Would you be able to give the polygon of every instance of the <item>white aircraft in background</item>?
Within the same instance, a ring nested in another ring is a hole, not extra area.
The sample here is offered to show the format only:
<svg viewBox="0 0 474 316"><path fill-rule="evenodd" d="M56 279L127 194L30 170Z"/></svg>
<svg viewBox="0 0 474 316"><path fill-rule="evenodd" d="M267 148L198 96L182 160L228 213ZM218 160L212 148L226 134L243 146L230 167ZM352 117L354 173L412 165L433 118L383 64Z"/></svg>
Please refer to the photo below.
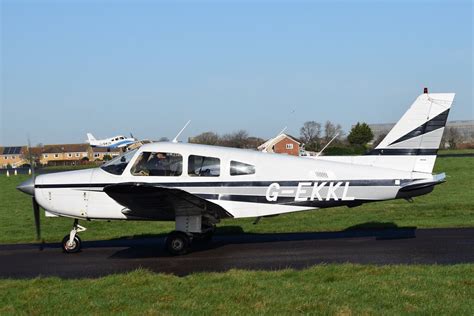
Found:
<svg viewBox="0 0 474 316"><path fill-rule="evenodd" d="M172 142L162 142L146 144L106 163L99 168L41 175L19 185L18 189L33 196L33 207L38 238L40 233L39 206L45 210L46 216L74 218L73 229L63 238L63 250L67 253L78 252L82 245L77 233L86 229L78 224L78 220L136 220L175 221L175 229L166 239L166 247L171 254L178 255L188 252L192 241L198 239L210 239L217 223L224 218L261 217L338 206L355 207L365 203L402 198L407 200L431 192L434 186L445 181L445 173L433 175L432 171L454 94L450 93L427 94L427 90L417 99L380 144L366 155L354 157L298 157L240 149Z"/></svg>
<svg viewBox="0 0 474 316"><path fill-rule="evenodd" d="M111 138L101 139L97 140L91 133L87 133L88 138L86 142L90 144L91 147L113 148L119 148L126 147L132 144L137 142L137 140L131 135L130 139L120 135Z"/></svg>

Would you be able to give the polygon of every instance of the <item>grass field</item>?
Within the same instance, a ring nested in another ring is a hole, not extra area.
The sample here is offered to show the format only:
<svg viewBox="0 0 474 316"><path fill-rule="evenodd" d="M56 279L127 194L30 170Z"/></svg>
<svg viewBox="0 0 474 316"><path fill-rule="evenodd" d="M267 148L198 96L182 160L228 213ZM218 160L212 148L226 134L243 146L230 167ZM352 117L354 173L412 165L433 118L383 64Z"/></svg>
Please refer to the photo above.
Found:
<svg viewBox="0 0 474 316"><path fill-rule="evenodd" d="M438 154L442 155L447 154L474 154L474 149L443 149L438 151Z"/></svg>
<svg viewBox="0 0 474 316"><path fill-rule="evenodd" d="M474 308L474 264L446 266L434 265L406 265L384 266L341 264L315 266L301 271L287 270L266 272L234 270L223 273L200 273L182 277L160 274L142 270L95 279L65 280L57 278L41 278L21 280L5 279L0 281L0 315L17 314L33 315L52 314L164 314L312 314L339 315L364 314L371 315L382 314L395 315L404 314L471 315ZM357 227L409 226L426 227L474 227L473 158L443 158L437 160L436 172L447 172L448 180L429 195L417 198L411 205L405 201L389 201L371 204L351 209L343 207L262 219L258 225L253 225L251 220L227 220L220 224L219 233L242 231L256 233L306 231L334 231ZM35 238L30 198L14 189L27 176L7 177L1 175L0 182L2 201L0 208L0 243L32 242ZM173 229L173 223L139 222L87 222L88 231L80 235L86 240L120 238L138 235L163 234ZM71 219L42 218L43 237L48 242L58 242L70 229Z"/></svg>
<svg viewBox="0 0 474 316"><path fill-rule="evenodd" d="M40 278L32 280L0 280L0 314L56 315L61 314L170 314L210 314L214 315L231 314L310 314L339 315L363 314L374 315L382 313L391 315L410 314L455 315L471 315L474 308L474 265L436 266L367 266L344 264L340 265L321 265L301 271L286 270L271 272L259 272L234 270L224 273L200 273L181 278L168 275L156 274L141 270L126 274L114 275L98 279L66 280L55 278Z"/></svg>
<svg viewBox="0 0 474 316"><path fill-rule="evenodd" d="M262 219L258 225L253 225L253 219L225 220L219 226L219 233L244 231L253 233L335 231L355 227L414 226L419 228L438 227L474 227L474 182L473 178L474 158L438 158L435 169L436 172L447 172L447 182L436 187L431 194L415 198L414 204L403 200L397 200L373 203L354 208L340 207L286 215ZM27 176L12 176L8 178L2 174L0 181L2 200L0 207L0 243L33 242L35 236L30 197L16 190L15 187L21 182L27 179ZM83 222L88 230L80 235L85 240L107 239L131 237L138 235L163 234L173 230L174 223L150 222L114 221L116 222ZM50 242L60 241L65 234L69 232L73 220L64 218L46 218L42 217L42 234L45 241Z"/></svg>

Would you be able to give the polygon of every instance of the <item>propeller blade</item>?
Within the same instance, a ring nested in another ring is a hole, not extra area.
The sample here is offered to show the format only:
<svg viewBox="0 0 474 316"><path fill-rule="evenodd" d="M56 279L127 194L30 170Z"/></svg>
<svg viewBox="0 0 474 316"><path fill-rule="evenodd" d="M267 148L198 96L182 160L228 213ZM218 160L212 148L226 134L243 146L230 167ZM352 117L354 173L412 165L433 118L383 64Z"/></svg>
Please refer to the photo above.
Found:
<svg viewBox="0 0 474 316"><path fill-rule="evenodd" d="M29 136L28 138L28 147L29 159L30 167L32 172L32 176L33 182L34 184L35 174L35 169L33 155L31 149L31 142Z"/></svg>
<svg viewBox="0 0 474 316"><path fill-rule="evenodd" d="M35 198L33 195L32 200L34 216L36 231L36 236L37 240L40 240L41 235L40 226L40 207L38 203L37 203Z"/></svg>

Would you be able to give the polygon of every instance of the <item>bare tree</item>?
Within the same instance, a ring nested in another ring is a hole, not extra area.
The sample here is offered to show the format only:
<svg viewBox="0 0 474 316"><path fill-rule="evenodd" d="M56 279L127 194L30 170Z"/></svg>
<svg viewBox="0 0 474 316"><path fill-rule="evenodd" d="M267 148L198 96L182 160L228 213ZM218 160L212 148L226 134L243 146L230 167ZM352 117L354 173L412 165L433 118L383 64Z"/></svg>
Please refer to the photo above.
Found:
<svg viewBox="0 0 474 316"><path fill-rule="evenodd" d="M337 135L338 135L337 138L338 140L343 134L342 128L340 124L335 125L335 124L328 120L325 124L324 127L324 139L325 143L328 143L330 141Z"/></svg>
<svg viewBox="0 0 474 316"><path fill-rule="evenodd" d="M265 142L265 140L261 138L257 137L254 137L250 136L252 137L248 137L246 143L246 148L251 148L255 149L256 148Z"/></svg>
<svg viewBox="0 0 474 316"><path fill-rule="evenodd" d="M462 141L462 137L459 131L459 130L454 127L450 127L445 129L441 142L443 147L446 147L446 143L450 149L456 149L456 148Z"/></svg>
<svg viewBox="0 0 474 316"><path fill-rule="evenodd" d="M211 145L216 145L219 143L220 139L219 135L213 132L208 131L210 132L205 132L198 135L189 139L189 142L192 143L202 144Z"/></svg>
<svg viewBox="0 0 474 316"><path fill-rule="evenodd" d="M249 136L247 132L244 130L239 130L230 134L227 134L222 137L221 145L229 147L244 148L248 148L248 140Z"/></svg>
<svg viewBox="0 0 474 316"><path fill-rule="evenodd" d="M383 133L377 136L378 137L374 140L373 145L372 143L373 148L377 147L387 135L389 133L385 132L387 133Z"/></svg>
<svg viewBox="0 0 474 316"><path fill-rule="evenodd" d="M300 130L300 135L303 142L308 143L312 143L318 140L319 140L321 132L321 124L314 121L308 121L303 124L303 126Z"/></svg>

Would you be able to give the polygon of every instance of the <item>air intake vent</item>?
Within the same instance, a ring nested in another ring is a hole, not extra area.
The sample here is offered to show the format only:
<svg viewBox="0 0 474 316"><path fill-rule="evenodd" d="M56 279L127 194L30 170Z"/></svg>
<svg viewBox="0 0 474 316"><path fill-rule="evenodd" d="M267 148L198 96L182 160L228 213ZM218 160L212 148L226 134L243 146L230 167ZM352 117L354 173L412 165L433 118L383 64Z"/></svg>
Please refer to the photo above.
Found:
<svg viewBox="0 0 474 316"><path fill-rule="evenodd" d="M322 178L326 179L328 178L328 174L326 172L322 171L315 171L315 173L318 178Z"/></svg>

